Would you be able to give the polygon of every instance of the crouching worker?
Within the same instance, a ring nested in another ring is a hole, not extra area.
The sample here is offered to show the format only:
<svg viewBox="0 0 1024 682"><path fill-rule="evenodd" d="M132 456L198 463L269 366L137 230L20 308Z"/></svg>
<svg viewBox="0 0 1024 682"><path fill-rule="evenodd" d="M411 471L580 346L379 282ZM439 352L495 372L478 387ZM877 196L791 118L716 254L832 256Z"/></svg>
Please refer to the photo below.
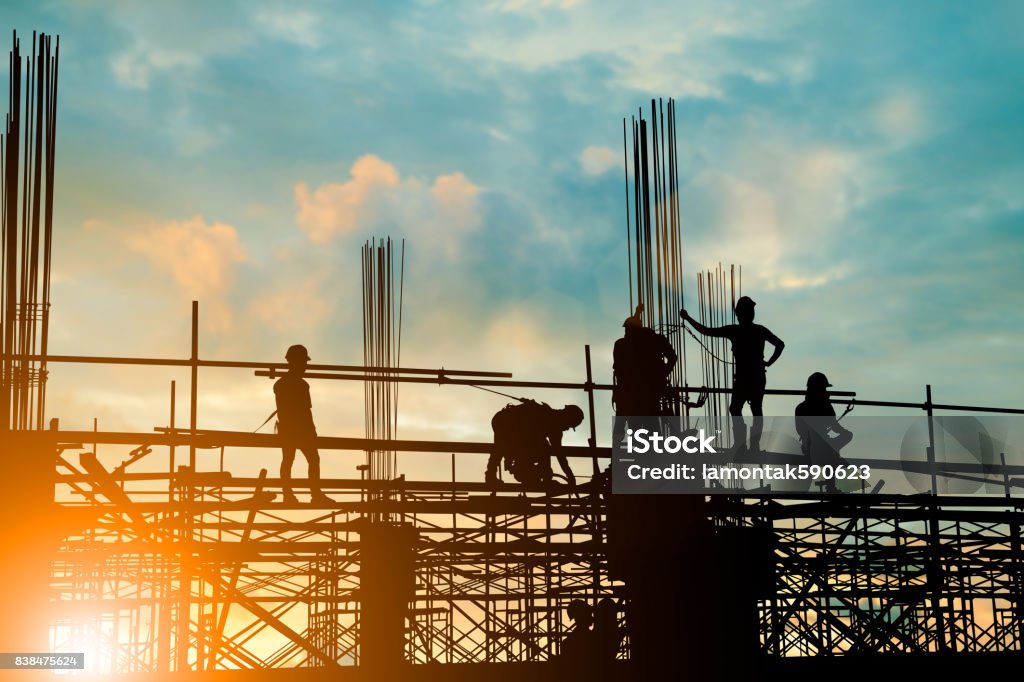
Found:
<svg viewBox="0 0 1024 682"><path fill-rule="evenodd" d="M510 404L494 415L491 422L494 438L494 448L488 462L485 479L489 485L500 482L499 467L503 461L506 468L518 482L528 485L546 485L552 482L553 473L550 460L552 456L556 458L570 486L575 486L575 477L561 448L562 437L564 432L581 424L584 416L582 409L575 405L568 405L561 409L555 409L546 404L530 400L522 400L520 404Z"/></svg>
<svg viewBox="0 0 1024 682"><path fill-rule="evenodd" d="M839 453L841 449L851 442L854 434L839 423L827 389L832 386L825 375L819 371L809 376L804 401L797 406L795 412L795 421L797 433L800 439L802 452L809 457L811 464L839 466L845 463ZM835 492L834 485L830 485L830 492Z"/></svg>

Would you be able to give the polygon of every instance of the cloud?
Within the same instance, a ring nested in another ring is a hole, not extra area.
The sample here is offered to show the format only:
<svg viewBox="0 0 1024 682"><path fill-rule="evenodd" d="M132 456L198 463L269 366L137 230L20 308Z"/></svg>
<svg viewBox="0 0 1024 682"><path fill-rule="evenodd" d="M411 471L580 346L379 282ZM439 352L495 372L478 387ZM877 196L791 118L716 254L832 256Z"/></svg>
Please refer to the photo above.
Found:
<svg viewBox="0 0 1024 682"><path fill-rule="evenodd" d="M557 13L547 11L558 2L525 0L504 5L505 9L544 19L527 23L495 22L488 8L465 19L473 26L462 48L469 58L482 63L503 64L522 71L546 73L585 61L601 64L604 81L593 85L585 98L604 97L612 89L683 98L729 100L729 81L738 77L761 84L805 82L814 72L815 64L803 42L790 40L792 26L802 19L803 13L753 9L743 3L691 2L669 11L664 4L636 5L628 8L612 3L597 3Z"/></svg>
<svg viewBox="0 0 1024 682"><path fill-rule="evenodd" d="M251 15L246 6L230 3L202 3L187 8L178 3L106 3L87 0L80 5L92 5L92 15L101 21L81 28L79 33L91 33L97 28L108 28L114 31L100 34L100 54L110 50L107 61L116 80L125 87L140 90L148 90L154 79L165 74L172 75L156 91L166 95L172 88L180 96L193 81L189 78L213 57L235 54L256 43L259 36L253 29Z"/></svg>
<svg viewBox="0 0 1024 682"><path fill-rule="evenodd" d="M208 225L200 215L190 219L164 222L141 231L124 234L125 245L132 251L142 256L158 271L170 274L179 290L188 298L209 300L215 307L214 319L220 320L220 328L230 327L230 311L223 299L233 283L235 266L248 259L234 226L217 222Z"/></svg>
<svg viewBox="0 0 1024 682"><path fill-rule="evenodd" d="M194 121L194 115L188 107L183 107L169 117L167 122L163 127L163 132L172 142L180 154L187 157L201 156L220 144L230 136L230 130L224 125L217 126L213 131Z"/></svg>
<svg viewBox="0 0 1024 682"><path fill-rule="evenodd" d="M320 186L311 193L305 181L297 183L294 188L294 196L298 209L296 221L314 243L326 243L336 234L347 234L353 232L362 221L370 217L373 211L372 200L374 195L399 184L399 174L393 166L373 155L363 155L353 165L350 171L351 179L343 183L328 183Z"/></svg>
<svg viewBox="0 0 1024 682"><path fill-rule="evenodd" d="M437 177L429 190L436 206L436 218L442 237L444 250L451 259L457 256L460 236L476 228L480 222L478 203L479 187L468 181L460 171L452 174Z"/></svg>
<svg viewBox="0 0 1024 682"><path fill-rule="evenodd" d="M620 159L619 155L615 151L608 147L602 146L588 146L580 154L580 162L582 170L586 175L593 176L597 176L602 175L617 165Z"/></svg>
<svg viewBox="0 0 1024 682"><path fill-rule="evenodd" d="M891 139L904 142L913 142L926 134L929 123L925 112L929 109L922 101L920 95L910 91L902 91L885 97L878 105L874 113L874 119L880 131Z"/></svg>
<svg viewBox="0 0 1024 682"><path fill-rule="evenodd" d="M820 286L851 274L850 254L837 248L850 228L848 222L856 209L861 185L872 177L858 153L841 147L781 137L764 143L741 131L736 151L717 162L716 166L703 168L684 186L681 201L687 225L695 228L685 250L689 263L701 270L719 262L741 264L744 269L744 287L767 289L795 289Z"/></svg>
<svg viewBox="0 0 1024 682"><path fill-rule="evenodd" d="M785 272L779 275L775 281L767 283L765 289L779 288L784 289L798 289L820 287L835 281L843 279L851 274L852 267L846 265L841 265L819 273L803 275L792 272Z"/></svg>
<svg viewBox="0 0 1024 682"><path fill-rule="evenodd" d="M504 0L491 6L499 11L512 13L521 12L530 12L549 9L568 10L581 5L583 0Z"/></svg>
<svg viewBox="0 0 1024 682"><path fill-rule="evenodd" d="M249 309L252 317L261 324L283 334L294 333L298 328L308 333L315 333L326 319L330 311L330 306L322 288L320 278L308 277L297 282L290 279L286 281L285 285L255 297L250 303Z"/></svg>
<svg viewBox="0 0 1024 682"><path fill-rule="evenodd" d="M337 235L348 235L357 231L394 233L397 229L429 247L438 247L451 258L458 256L458 246L462 236L476 229L481 223L479 200L481 188L469 181L463 173L457 172L437 176L429 187L421 180L414 177L401 178L395 166L369 153L359 158L351 167L349 180L342 183L326 183L312 190L304 181L294 185L294 196L297 208L296 221L312 242L323 245Z"/></svg>
<svg viewBox="0 0 1024 682"><path fill-rule="evenodd" d="M176 69L194 69L199 65L200 61L197 55L189 52L172 50L136 43L133 47L114 56L111 62L111 69L117 81L122 85L132 89L147 90L154 72L165 71Z"/></svg>
<svg viewBox="0 0 1024 682"><path fill-rule="evenodd" d="M308 11L289 8L288 10L266 9L257 13L255 17L255 23L269 35L304 47L315 48L319 47L321 43L319 29L322 19L317 15Z"/></svg>

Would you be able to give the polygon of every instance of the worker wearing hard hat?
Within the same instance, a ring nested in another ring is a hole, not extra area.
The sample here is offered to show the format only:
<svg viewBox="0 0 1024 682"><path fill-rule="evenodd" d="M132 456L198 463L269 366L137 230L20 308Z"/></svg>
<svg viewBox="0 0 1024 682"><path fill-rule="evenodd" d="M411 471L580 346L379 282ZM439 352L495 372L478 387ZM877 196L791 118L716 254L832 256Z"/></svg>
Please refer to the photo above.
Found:
<svg viewBox="0 0 1024 682"><path fill-rule="evenodd" d="M822 465L835 465L843 463L838 452L852 441L853 434L839 423L827 389L832 386L827 377L821 372L815 372L808 377L805 398L796 408L795 413L796 430L800 439L802 452L810 457L812 463Z"/></svg>
<svg viewBox="0 0 1024 682"><path fill-rule="evenodd" d="M696 331L709 336L727 338L731 341L734 363L733 391L729 409L733 416L734 436L738 450L744 449L746 440L746 427L742 417L743 404L749 402L754 419L750 434L749 452L759 452L763 410L762 404L766 385L766 368L774 364L783 351L784 343L767 328L753 323L755 302L747 296L742 296L736 303L734 311L739 324L716 327L708 327L693 319L684 308L680 313L685 323L689 322ZM768 361L764 359L765 343L770 343L774 349Z"/></svg>
<svg viewBox="0 0 1024 682"><path fill-rule="evenodd" d="M309 386L303 377L310 358L305 347L301 345L293 345L287 349L285 358L288 363L287 373L275 382L274 389L278 418L277 429L282 441L282 460L280 472L285 503L296 504L297 500L291 488L291 471L297 449L301 450L307 462L312 504L335 504L320 490L320 461L316 443L317 434L312 415Z"/></svg>
<svg viewBox="0 0 1024 682"><path fill-rule="evenodd" d="M497 484L500 480L500 466L503 461L506 469L520 482L529 485L551 485L553 474L550 460L553 456L558 462L569 486L575 486L575 476L561 447L563 433L580 425L585 417L582 409L576 405L567 405L561 409L555 409L546 404L527 399L519 399L518 403L508 405L493 416L491 423L494 436L494 448L488 462L484 480L489 484Z"/></svg>

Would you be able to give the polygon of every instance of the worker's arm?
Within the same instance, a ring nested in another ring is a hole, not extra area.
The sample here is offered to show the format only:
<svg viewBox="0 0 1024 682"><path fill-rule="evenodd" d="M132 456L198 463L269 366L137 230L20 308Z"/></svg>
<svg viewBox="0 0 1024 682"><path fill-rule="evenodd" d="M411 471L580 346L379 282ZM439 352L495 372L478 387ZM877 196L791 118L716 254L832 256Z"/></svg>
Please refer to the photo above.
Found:
<svg viewBox="0 0 1024 682"><path fill-rule="evenodd" d="M838 420L834 420L828 425L827 430L832 432L840 436L845 436L849 435L852 436L852 432L851 432L840 424Z"/></svg>
<svg viewBox="0 0 1024 682"><path fill-rule="evenodd" d="M766 361L765 366L768 367L772 365L781 355L785 345L782 340L766 329L765 328L766 336L766 340L774 346L774 351L770 358Z"/></svg>
<svg viewBox="0 0 1024 682"><path fill-rule="evenodd" d="M682 309L680 312L684 322L689 322L693 328L702 334L714 337L720 337L727 338L729 335L725 327L708 327L693 319L686 310Z"/></svg>
<svg viewBox="0 0 1024 682"><path fill-rule="evenodd" d="M551 433L548 437L548 441L550 445L550 452L557 460L563 472L568 480L570 486L575 486L575 477L569 465L568 460L561 449L561 445L563 433L560 431Z"/></svg>
<svg viewBox="0 0 1024 682"><path fill-rule="evenodd" d="M707 392L702 391L699 395L696 402L692 402L684 401L685 405L690 408L698 408L702 407L705 403L708 396Z"/></svg>
<svg viewBox="0 0 1024 682"><path fill-rule="evenodd" d="M576 483L574 474L569 465L567 457L561 452L560 447L555 450L556 458L570 486L575 487Z"/></svg>

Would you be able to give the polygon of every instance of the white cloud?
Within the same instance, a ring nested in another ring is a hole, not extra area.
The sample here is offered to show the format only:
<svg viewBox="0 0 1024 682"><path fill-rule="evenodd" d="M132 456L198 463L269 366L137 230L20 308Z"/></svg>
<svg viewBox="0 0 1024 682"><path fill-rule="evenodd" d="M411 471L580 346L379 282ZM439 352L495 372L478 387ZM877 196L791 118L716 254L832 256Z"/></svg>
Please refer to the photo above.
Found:
<svg viewBox="0 0 1024 682"><path fill-rule="evenodd" d="M234 226L217 222L208 225L201 215L189 219L180 221L169 221L142 231L127 235L127 246L142 255L160 270L170 272L177 283L191 295L201 295L224 290L231 282L233 265L247 259Z"/></svg>
<svg viewBox="0 0 1024 682"><path fill-rule="evenodd" d="M313 243L324 244L336 236L380 228L392 234L397 230L429 248L438 248L450 258L457 258L462 237L476 229L481 223L479 200L481 188L471 182L461 172L439 175L428 187L424 181L414 177L402 178L393 165L373 155L364 155L353 164L350 171L350 179L342 183L326 183L312 190L305 182L298 182L293 189L297 208L296 221Z"/></svg>
<svg viewBox="0 0 1024 682"><path fill-rule="evenodd" d="M255 21L264 31L270 35L301 46L312 48L320 47L321 42L319 30L322 20L319 16L311 12L294 8L290 8L286 10L274 9L267 9L256 14Z"/></svg>
<svg viewBox="0 0 1024 682"><path fill-rule="evenodd" d="M551 9L568 10L579 6L583 4L582 0L504 0L490 6L500 12L528 12Z"/></svg>
<svg viewBox="0 0 1024 682"><path fill-rule="evenodd" d="M501 142L509 142L513 141L513 137L506 132L498 128L492 126L486 128L487 134L494 139Z"/></svg>
<svg viewBox="0 0 1024 682"><path fill-rule="evenodd" d="M926 134L929 122L926 112L928 108L922 101L921 96L913 91L905 90L887 96L879 103L874 113L874 119L880 131L889 138L902 142L909 142L919 139Z"/></svg>
<svg viewBox="0 0 1024 682"><path fill-rule="evenodd" d="M214 222L209 224L199 215L189 219L178 221L174 220L154 225L145 229L124 234L124 244L132 251L143 257L158 271L170 274L179 291L187 297L196 300L202 299L210 302L214 309L213 315L208 318L216 321L215 327L226 329L231 326L231 312L223 300L233 282L235 265L248 259L234 227L225 223Z"/></svg>
<svg viewBox="0 0 1024 682"><path fill-rule="evenodd" d="M460 171L453 174L438 176L429 190L436 206L435 225L440 228L438 236L442 241L446 252L451 259L457 256L460 237L478 226L480 222L480 214L478 204L479 187L468 181Z"/></svg>
<svg viewBox="0 0 1024 682"><path fill-rule="evenodd" d="M610 71L607 82L589 90L590 97L604 97L610 87L682 98L721 99L727 97L721 83L727 76L742 75L760 83L803 82L814 69L801 43L787 40L791 24L800 19L800 13L751 7L747 4L697 1L683 5L657 3L623 6L613 3L587 7L585 11L551 13L539 14L553 2L515 2L515 10L539 17L534 24L519 26L495 23L489 10L467 18L473 28L464 50L468 59L507 65L527 71L544 71L584 60L599 62ZM761 57L754 68L742 49L732 45L746 40L792 46Z"/></svg>
<svg viewBox="0 0 1024 682"><path fill-rule="evenodd" d="M586 175L595 176L602 175L617 165L620 161L620 155L610 148L603 146L588 146L580 154L580 162L582 170Z"/></svg>
<svg viewBox="0 0 1024 682"><path fill-rule="evenodd" d="M211 130L195 120L194 116L190 108L183 107L172 114L163 129L163 133L169 137L180 154L187 157L201 156L221 143L231 133L226 126L220 125Z"/></svg>
<svg viewBox="0 0 1024 682"><path fill-rule="evenodd" d="M763 289L816 287L850 275L848 264L834 263L826 270L818 269L823 257L841 238L841 230L854 205L857 189L867 176L858 154L835 146L813 145L780 139L769 142L746 141L746 134L738 135L738 155L722 162L721 167L701 170L685 188L681 201L684 213L700 224L700 233L692 238L684 251L690 263L700 270L720 262L740 264L744 267L744 285Z"/></svg>
<svg viewBox="0 0 1024 682"><path fill-rule="evenodd" d="M393 166L373 155L365 155L354 163L350 171L351 179L343 183L327 183L318 187L311 193L305 181L297 183L293 189L298 210L296 221L313 242L325 243L336 234L346 234L355 230L360 223L372 216L374 195L399 184L399 174Z"/></svg>
<svg viewBox="0 0 1024 682"><path fill-rule="evenodd" d="M765 289L779 288L784 289L800 289L820 287L845 278L851 274L852 270L850 266L843 264L815 274L801 275L794 272L785 272L779 275L774 282L769 282Z"/></svg>
<svg viewBox="0 0 1024 682"><path fill-rule="evenodd" d="M129 88L143 90L148 89L154 72L177 70L191 70L199 65L201 59L194 53L166 49L137 42L133 47L114 56L111 63L111 68L115 77L120 84Z"/></svg>
<svg viewBox="0 0 1024 682"><path fill-rule="evenodd" d="M261 324L283 334L301 329L308 333L315 333L326 319L330 311L330 307L319 277L307 277L298 281L291 279L282 282L272 290L257 296L250 302L249 311L252 318Z"/></svg>

